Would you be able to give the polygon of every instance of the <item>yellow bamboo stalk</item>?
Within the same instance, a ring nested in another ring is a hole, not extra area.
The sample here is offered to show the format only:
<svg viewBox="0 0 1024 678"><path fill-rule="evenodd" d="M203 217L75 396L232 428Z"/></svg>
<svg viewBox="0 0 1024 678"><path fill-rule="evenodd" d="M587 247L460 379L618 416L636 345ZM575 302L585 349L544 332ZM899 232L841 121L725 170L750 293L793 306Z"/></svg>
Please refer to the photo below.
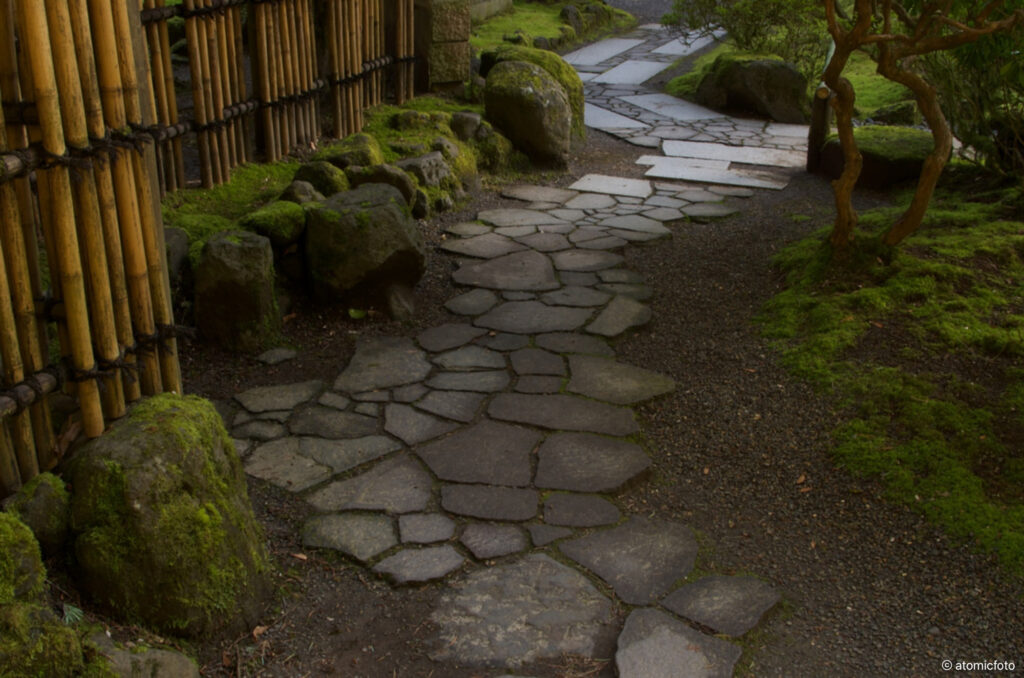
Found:
<svg viewBox="0 0 1024 678"><path fill-rule="evenodd" d="M5 383L11 385L21 382L25 377L14 313L11 290L9 286L3 248L0 244L0 356L2 360ZM39 469L31 420L27 410L9 418L14 452L22 481L27 481L39 474ZM5 458L4 450L0 449L0 481L6 486L10 480L2 474L3 468L10 468L10 458Z"/></svg>
<svg viewBox="0 0 1024 678"><path fill-rule="evenodd" d="M305 39L303 27L300 21L303 0L293 0L292 11L288 14L289 32L292 37L292 57L291 62L294 85L294 95L302 95L307 91L303 61L303 52ZM308 114L307 101L298 101L295 106L296 112L297 145L305 147L312 136L311 125L311 118Z"/></svg>
<svg viewBox="0 0 1024 678"><path fill-rule="evenodd" d="M188 45L192 84L194 117L196 124L202 128L210 122L207 104L207 100L210 89L208 68L204 65L206 40L202 20L195 16L188 16L186 20L186 36ZM204 188L209 188L219 182L214 166L216 153L213 138L209 130L203 128L197 135L200 157L201 182ZM184 0L184 6L187 11L192 11L196 8L194 0Z"/></svg>
<svg viewBox="0 0 1024 678"><path fill-rule="evenodd" d="M229 40L227 28L227 19L224 13L215 14L211 25L215 27L213 33L216 37L214 44L216 52L217 73L219 77L221 96L221 105L218 110L220 120L225 118L224 110L233 104L231 89L231 74L234 70L232 65L230 52L231 44ZM236 129L235 122L233 121L222 129L222 137L225 143L222 152L222 158L226 160L226 172L230 175L230 170L237 166L238 162L236 151Z"/></svg>
<svg viewBox="0 0 1024 678"><path fill-rule="evenodd" d="M69 174L66 167L58 166L42 174L42 180L49 183L53 221L52 228L60 269L62 295L65 302L66 322L70 342L68 347L73 366L81 372L89 372L95 368L84 284L77 237ZM19 0L18 5L26 35L33 36L26 46L29 56L34 82L34 89L43 137L44 148L51 154L62 156L66 150L51 47L44 8L35 0ZM103 432L104 424L97 382L91 378L78 383L78 393L85 435L96 438Z"/></svg>
<svg viewBox="0 0 1024 678"><path fill-rule="evenodd" d="M218 21L215 15L207 15L204 21L207 43L206 51L209 70L209 82L212 89L209 113L211 122L223 123L225 102L224 97L220 51L218 44L220 41ZM214 132L216 138L219 155L220 175L219 184L228 181L230 172L231 162L229 147L229 140L226 127L221 125ZM199 4L205 7L211 4L210 0L199 0Z"/></svg>
<svg viewBox="0 0 1024 678"><path fill-rule="evenodd" d="M164 24L152 23L145 27L146 38L149 54L151 75L150 82L158 114L158 120L165 125L169 119L169 112L168 95L166 89L165 61L160 38L160 27ZM158 147L159 167L161 174L161 190L165 192L177 190L173 151L169 142L164 142ZM144 0L145 9L151 9L156 7L155 0Z"/></svg>
<svg viewBox="0 0 1024 678"><path fill-rule="evenodd" d="M5 496L12 494L22 485L20 479L12 443L4 420L0 420L0 488Z"/></svg>
<svg viewBox="0 0 1024 678"><path fill-rule="evenodd" d="M237 23L240 13L238 8L232 8L227 15L225 22L225 42L228 56L225 61L225 71L228 75L228 101L232 106L244 101L244 73L239 71L238 66L244 61L237 32ZM247 161L245 149L246 130L244 124L244 117L237 117L232 121L231 126L234 141L233 154L235 167Z"/></svg>
<svg viewBox="0 0 1024 678"><path fill-rule="evenodd" d="M328 52L328 77L333 81L340 77L340 71L338 61L338 43L340 36L338 30L338 8L336 0L328 0L327 15L326 45ZM339 84L332 84L331 89L332 110L335 127L334 132L336 137L342 137L342 110Z"/></svg>
<svg viewBox="0 0 1024 678"><path fill-rule="evenodd" d="M264 150L268 161L274 162L280 157L278 148L274 112L269 105L273 99L271 83L273 69L270 64L270 58L268 40L268 20L266 8L266 4L261 3L254 6L255 16L252 24L255 34L257 66L254 70L254 74L258 78L257 85L259 99L263 106L261 114L262 120Z"/></svg>
<svg viewBox="0 0 1024 678"><path fill-rule="evenodd" d="M160 49L163 60L164 84L162 88L165 94L168 113L167 119L163 123L169 125L175 125L179 122L179 118L169 35L167 20L159 23L159 24L159 31ZM180 189L185 186L184 166L181 138L174 138L170 143L173 160L175 179L173 184ZM165 7L165 0L156 0L156 7Z"/></svg>
<svg viewBox="0 0 1024 678"><path fill-rule="evenodd" d="M310 36L308 0L298 0L296 9L295 22L298 35L298 54L299 92L305 94L310 92L314 79L311 75L310 64ZM307 149L316 136L315 128L316 124L314 113L315 97L308 97L302 103L302 109L306 131L306 135L302 142Z"/></svg>

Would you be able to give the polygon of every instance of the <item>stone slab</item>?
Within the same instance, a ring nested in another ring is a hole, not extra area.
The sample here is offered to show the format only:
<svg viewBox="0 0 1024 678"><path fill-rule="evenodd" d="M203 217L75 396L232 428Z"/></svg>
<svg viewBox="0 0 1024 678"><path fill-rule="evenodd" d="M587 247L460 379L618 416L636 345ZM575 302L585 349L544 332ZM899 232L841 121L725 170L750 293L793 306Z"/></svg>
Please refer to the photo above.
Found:
<svg viewBox="0 0 1024 678"><path fill-rule="evenodd" d="M596 129L642 129L648 126L644 123L608 110L590 103L584 103L584 124L588 127ZM594 76L594 79L601 76Z"/></svg>
<svg viewBox="0 0 1024 678"><path fill-rule="evenodd" d="M615 337L629 329L647 324L651 317L651 312L650 308L634 299L620 295L613 298L608 305L586 329L589 332L608 337Z"/></svg>
<svg viewBox="0 0 1024 678"><path fill-rule="evenodd" d="M661 611L646 608L634 610L628 618L619 639L615 658L619 678L676 678L683 676L690 678L731 678L736 664L742 653L741 648L726 641L700 633Z"/></svg>
<svg viewBox="0 0 1024 678"><path fill-rule="evenodd" d="M483 560L501 557L526 550L529 545L525 534L522 529L512 525L499 525L480 523L474 523L467 526L460 538L461 543L478 559Z"/></svg>
<svg viewBox="0 0 1024 678"><path fill-rule="evenodd" d="M587 174L569 187L573 190L584 192L645 198L652 194L653 189L649 181L596 174ZM575 203L579 198L567 203L567 207L578 207Z"/></svg>
<svg viewBox="0 0 1024 678"><path fill-rule="evenodd" d="M468 345L436 356L431 360L442 369L453 370L492 369L505 367L505 360L503 355L490 349L475 345Z"/></svg>
<svg viewBox="0 0 1024 678"><path fill-rule="evenodd" d="M253 450L245 464L245 472L250 475L267 481L279 487L294 492L300 492L329 479L332 472L330 467L318 463L312 459L301 454L299 439L290 437L276 440L260 445Z"/></svg>
<svg viewBox="0 0 1024 678"><path fill-rule="evenodd" d="M614 351L604 340L588 335L572 333L559 332L539 335L535 339L537 346L559 353L579 353L608 356L614 356Z"/></svg>
<svg viewBox="0 0 1024 678"><path fill-rule="evenodd" d="M414 445L440 436L450 432L458 427L456 423L442 420L414 409L411 405L393 403L387 405L385 409L385 431L400 439L408 445Z"/></svg>
<svg viewBox="0 0 1024 678"><path fill-rule="evenodd" d="M614 524L622 517L617 507L610 502L600 497L588 495L566 494L559 493L551 496L544 502L543 513L545 523L558 526L579 527L593 527Z"/></svg>
<svg viewBox="0 0 1024 678"><path fill-rule="evenodd" d="M421 332L416 339L426 350L433 352L445 351L462 346L485 333L485 332L467 323L446 323Z"/></svg>
<svg viewBox="0 0 1024 678"><path fill-rule="evenodd" d="M563 58L567 63L577 66L598 65L643 43L645 41L640 39L610 38L591 44L564 55Z"/></svg>
<svg viewBox="0 0 1024 678"><path fill-rule="evenodd" d="M331 392L326 392L320 396L317 402L322 405L339 410L345 410L352 401L348 398L339 394Z"/></svg>
<svg viewBox="0 0 1024 678"><path fill-rule="evenodd" d="M693 121L723 118L722 114L699 105L665 94L644 94L640 95L621 97L623 101L676 121Z"/></svg>
<svg viewBox="0 0 1024 678"><path fill-rule="evenodd" d="M446 541L454 535L456 525L451 519L441 513L419 513L415 514L404 514L399 517L399 532L402 543L416 543L425 544Z"/></svg>
<svg viewBox="0 0 1024 678"><path fill-rule="evenodd" d="M274 421L254 420L233 428L232 435L237 438L260 440L264 441L271 440L284 436L287 432L283 425Z"/></svg>
<svg viewBox="0 0 1024 678"><path fill-rule="evenodd" d="M392 521L389 517L379 514L346 513L314 516L305 523L302 530L302 542L304 546L336 550L351 556L364 563L397 544Z"/></svg>
<svg viewBox="0 0 1024 678"><path fill-rule="evenodd" d="M675 140L665 140L662 146L663 153L667 156L718 160L748 164L795 168L804 168L807 162L806 153L748 146L735 146L723 144Z"/></svg>
<svg viewBox="0 0 1024 678"><path fill-rule="evenodd" d="M504 351L510 351L519 349L529 344L529 337L521 335L503 332L492 332L477 341L478 344L495 350Z"/></svg>
<svg viewBox="0 0 1024 678"><path fill-rule="evenodd" d="M376 337L358 340L355 353L347 366L335 382L334 389L351 393L355 393L399 386L420 381L430 372L431 366L423 352L417 348L411 339L401 337Z"/></svg>
<svg viewBox="0 0 1024 678"><path fill-rule="evenodd" d="M532 250L528 250L479 263L465 264L452 274L453 280L460 284L501 290L524 291L545 291L559 288L551 261L547 256Z"/></svg>
<svg viewBox="0 0 1024 678"><path fill-rule="evenodd" d="M447 418L466 423L473 420L485 396L481 393L461 391L448 391L436 390L429 393L414 405L418 408Z"/></svg>
<svg viewBox="0 0 1024 678"><path fill-rule="evenodd" d="M449 485L442 486L441 499L443 508L450 513L489 520L512 521L526 521L535 517L540 497L535 490L481 485Z"/></svg>
<svg viewBox="0 0 1024 678"><path fill-rule="evenodd" d="M599 224L604 227L649 234L659 236L668 235L672 232L664 226L660 222L638 214L622 216L616 216L604 219Z"/></svg>
<svg viewBox="0 0 1024 678"><path fill-rule="evenodd" d="M518 378L515 387L515 392L535 394L544 394L557 393L561 390L562 378L551 376L540 376L531 375Z"/></svg>
<svg viewBox="0 0 1024 678"><path fill-rule="evenodd" d="M567 395L536 395L513 393L500 393L489 404L488 413L495 419L532 425L557 430L581 431L623 436L632 434L640 430L631 410Z"/></svg>
<svg viewBox="0 0 1024 678"><path fill-rule="evenodd" d="M587 536L560 543L559 548L567 556L596 574L611 586L620 599L631 605L648 605L654 603L678 580L687 576L693 567L698 549L698 545L692 531L684 525L639 517L634 517L621 526L593 533Z"/></svg>
<svg viewBox="0 0 1024 678"><path fill-rule="evenodd" d="M549 202L561 205L575 197L578 193L569 190L553 187L529 184L518 184L501 189L501 196L522 200L528 202Z"/></svg>
<svg viewBox="0 0 1024 678"><path fill-rule="evenodd" d="M675 389L675 381L662 374L617 361L595 356L574 355L569 357L571 378L567 388L569 392L620 405L633 404L671 392Z"/></svg>
<svg viewBox="0 0 1024 678"><path fill-rule="evenodd" d="M472 426L464 428L445 438L417 448L416 452L440 479L463 483L479 483L523 487L529 485L532 473L531 464L531 454L541 439L541 434L535 431L502 423L485 420Z"/></svg>
<svg viewBox="0 0 1024 678"><path fill-rule="evenodd" d="M770 584L750 576L707 576L670 594L662 601L662 605L679 615L701 624L719 633L735 637L741 636L757 626L765 614L780 601L781 596Z"/></svg>
<svg viewBox="0 0 1024 678"><path fill-rule="evenodd" d="M680 38L675 39L660 46L652 51L653 54L660 54L678 57L690 55L712 44L716 41L716 37L708 35L684 42L684 40Z"/></svg>
<svg viewBox="0 0 1024 678"><path fill-rule="evenodd" d="M514 371L519 375L537 375L564 376L566 372L565 362L560 355L536 348L525 348L515 352L510 356Z"/></svg>
<svg viewBox="0 0 1024 678"><path fill-rule="evenodd" d="M687 166L710 169L721 170L729 170L730 162L726 160L706 159L702 159L686 157L674 157L670 158L660 155L642 155L634 162L639 165L655 166L665 162L672 163L680 159L685 159Z"/></svg>
<svg viewBox="0 0 1024 678"><path fill-rule="evenodd" d="M736 214L739 210L730 206L720 203L696 203L682 208L682 212L687 216L696 220L723 218Z"/></svg>
<svg viewBox="0 0 1024 678"><path fill-rule="evenodd" d="M600 272L598 276L602 282L609 283L641 283L645 282L644 276L639 273L628 269L621 268L619 269L609 270Z"/></svg>
<svg viewBox="0 0 1024 678"><path fill-rule="evenodd" d="M329 466L335 474L343 472L401 449L402 445L392 438L385 436L374 435L348 440L332 440L310 437L300 438L300 451L303 455Z"/></svg>
<svg viewBox="0 0 1024 678"><path fill-rule="evenodd" d="M751 176L739 170L731 170L725 171L693 167L684 162L672 163L667 160L652 167L644 175L656 178L674 179L706 183L777 190L782 190L788 185L788 181Z"/></svg>
<svg viewBox="0 0 1024 678"><path fill-rule="evenodd" d="M659 207L643 212L642 216L662 222L669 222L683 219L684 215L679 209L673 208Z"/></svg>
<svg viewBox="0 0 1024 678"><path fill-rule="evenodd" d="M565 223L560 219L554 217L543 211L520 208L501 208L482 211L477 215L478 220L499 228L506 227L512 227L535 226L543 224L554 224Z"/></svg>
<svg viewBox="0 0 1024 678"><path fill-rule="evenodd" d="M627 240L614 236L609 236L598 238L577 244L581 249L609 250L621 248L628 244Z"/></svg>
<svg viewBox="0 0 1024 678"><path fill-rule="evenodd" d="M583 210L598 210L613 207L618 203L611 195L599 193L584 193L569 201L565 206L568 208Z"/></svg>
<svg viewBox="0 0 1024 678"><path fill-rule="evenodd" d="M349 479L336 481L307 498L313 506L322 511L367 510L380 510L395 513L421 512L425 509L431 497L432 478L410 456L403 454L397 457L383 461L368 471Z"/></svg>
<svg viewBox="0 0 1024 678"><path fill-rule="evenodd" d="M373 569L378 574L386 575L398 584L424 582L440 579L461 567L465 561L464 557L450 545L444 545L417 549L405 549L379 562Z"/></svg>
<svg viewBox="0 0 1024 678"><path fill-rule="evenodd" d="M298 383L266 387L257 387L235 395L234 399L249 412L254 413L282 410L289 410L304 402L311 400L323 390L323 382L314 380Z"/></svg>
<svg viewBox="0 0 1024 678"><path fill-rule="evenodd" d="M503 390L509 384L510 376L505 370L494 370L490 371L464 372L440 372L429 379L426 383L430 388L443 391L466 391L480 393L489 393Z"/></svg>
<svg viewBox="0 0 1024 678"><path fill-rule="evenodd" d="M469 237L491 232L493 227L473 222L463 222L452 225L446 228L445 231L452 234Z"/></svg>
<svg viewBox="0 0 1024 678"><path fill-rule="evenodd" d="M518 241L531 249L541 252L554 252L570 248L571 244L564 235L556 233L537 233L519 238Z"/></svg>
<svg viewBox="0 0 1024 678"><path fill-rule="evenodd" d="M549 332L574 330L583 325L592 316L592 310L584 308L575 308L559 306L550 306L538 301L505 302L475 320L475 324L485 328L519 334L532 334Z"/></svg>
<svg viewBox="0 0 1024 678"><path fill-rule="evenodd" d="M345 412L317 405L305 405L295 411L289 421L289 429L293 435L311 436L334 439L350 439L363 437L377 433L378 423L376 418L351 412Z"/></svg>
<svg viewBox="0 0 1024 678"><path fill-rule="evenodd" d="M768 135L778 137L783 137L799 141L806 142L809 134L809 125L769 122L765 127L764 132Z"/></svg>
<svg viewBox="0 0 1024 678"><path fill-rule="evenodd" d="M493 292L486 289L475 289L450 299L445 304L445 308L451 312L460 315L464 315L475 316L484 313L498 303L498 296Z"/></svg>
<svg viewBox="0 0 1024 678"><path fill-rule="evenodd" d="M496 233L489 233L468 238L446 240L440 244L440 248L446 251L467 256L488 259L496 258L514 252L524 250L524 246L511 239Z"/></svg>
<svg viewBox="0 0 1024 678"><path fill-rule="evenodd" d="M408 403L414 402L427 394L429 390L423 384L413 384L395 389L392 393L392 397L395 402Z"/></svg>
<svg viewBox="0 0 1024 678"><path fill-rule="evenodd" d="M576 249L571 249L552 254L552 258L555 268L560 271L572 271L579 272L598 271L617 266L624 261L622 255L601 251L591 251Z"/></svg>
<svg viewBox="0 0 1024 678"><path fill-rule="evenodd" d="M651 462L641 447L631 442L584 433L557 433L548 437L538 450L538 463L534 485L540 488L585 492L610 492L618 489L647 470Z"/></svg>

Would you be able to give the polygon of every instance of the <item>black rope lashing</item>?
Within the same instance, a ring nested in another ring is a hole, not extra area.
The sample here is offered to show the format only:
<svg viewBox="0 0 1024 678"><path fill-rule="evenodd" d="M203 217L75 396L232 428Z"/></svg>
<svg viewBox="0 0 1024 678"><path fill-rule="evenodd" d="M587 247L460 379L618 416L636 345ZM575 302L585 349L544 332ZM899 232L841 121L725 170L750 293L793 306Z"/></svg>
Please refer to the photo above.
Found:
<svg viewBox="0 0 1024 678"><path fill-rule="evenodd" d="M57 365L51 365L29 376L0 394L0 417L17 415L35 403L39 402L49 394L59 390L65 382L66 376L63 368Z"/></svg>

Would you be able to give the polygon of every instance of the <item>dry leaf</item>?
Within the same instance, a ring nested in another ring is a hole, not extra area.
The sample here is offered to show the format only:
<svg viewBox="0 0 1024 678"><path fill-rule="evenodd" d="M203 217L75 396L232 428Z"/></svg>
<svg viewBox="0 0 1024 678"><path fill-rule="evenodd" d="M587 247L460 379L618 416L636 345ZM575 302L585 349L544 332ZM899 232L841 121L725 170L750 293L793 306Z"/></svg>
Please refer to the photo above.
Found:
<svg viewBox="0 0 1024 678"><path fill-rule="evenodd" d="M294 553L290 555L296 559L303 561L307 561L309 557L302 553Z"/></svg>
<svg viewBox="0 0 1024 678"><path fill-rule="evenodd" d="M260 625L254 628L252 632L253 639L257 639L261 636L267 631L269 627Z"/></svg>
<svg viewBox="0 0 1024 678"><path fill-rule="evenodd" d="M703 472L704 475L708 475L710 471L710 468L708 467L704 467Z"/></svg>
<svg viewBox="0 0 1024 678"><path fill-rule="evenodd" d="M796 484L803 484L806 480L806 474L801 474L798 479L797 478Z"/></svg>
<svg viewBox="0 0 1024 678"><path fill-rule="evenodd" d="M808 486L800 489L799 492L803 493L807 493L811 491L813 489L812 488Z"/></svg>

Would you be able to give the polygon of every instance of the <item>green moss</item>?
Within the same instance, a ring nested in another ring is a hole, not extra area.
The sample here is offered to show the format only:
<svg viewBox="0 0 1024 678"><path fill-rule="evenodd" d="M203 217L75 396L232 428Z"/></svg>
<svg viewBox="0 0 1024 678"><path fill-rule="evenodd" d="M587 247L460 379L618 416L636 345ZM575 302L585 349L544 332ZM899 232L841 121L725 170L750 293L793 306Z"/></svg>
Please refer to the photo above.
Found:
<svg viewBox="0 0 1024 678"><path fill-rule="evenodd" d="M665 90L668 94L681 98L688 98L694 95L704 77L708 74L718 58L737 52L736 48L728 43L720 43L711 50L695 58L691 56L683 57L674 64L672 68L679 69L688 68L687 72L672 79L666 84Z"/></svg>
<svg viewBox="0 0 1024 678"><path fill-rule="evenodd" d="M876 63L864 52L854 52L842 74L853 84L856 97L855 104L858 115L862 117L872 117L876 110L906 101L913 101L913 94L902 85L885 78L876 72Z"/></svg>
<svg viewBox="0 0 1024 678"><path fill-rule="evenodd" d="M265 206L243 217L238 223L241 228L252 231L271 238L273 242L283 241L291 242L305 225L305 212L302 206L297 203L286 201L278 201Z"/></svg>
<svg viewBox="0 0 1024 678"><path fill-rule="evenodd" d="M883 125L867 125L854 128L854 137L858 147L862 153L884 158L892 162L909 161L919 161L931 153L934 147L932 135L927 131L915 128Z"/></svg>
<svg viewBox="0 0 1024 678"><path fill-rule="evenodd" d="M574 135L581 137L586 135L583 119L584 100L582 83L576 70L559 56L549 51L513 45L502 45L484 55L484 60L493 64L505 61L522 61L534 64L542 68L561 85L569 101L573 117L572 127Z"/></svg>
<svg viewBox="0 0 1024 678"><path fill-rule="evenodd" d="M360 132L331 143L325 146L316 153L312 159L318 161L327 161L343 169L351 165L359 165L366 166L379 164L384 162L383 152L377 139L372 135Z"/></svg>
<svg viewBox="0 0 1024 678"><path fill-rule="evenodd" d="M255 209L276 199L291 182L300 164L294 160L269 164L244 165L233 170L230 181L208 189L183 189L167 195L162 202L165 222L176 226L175 219L181 215L190 214L214 215L232 221L236 220Z"/></svg>
<svg viewBox="0 0 1024 678"><path fill-rule="evenodd" d="M17 600L27 601L37 599L42 593L46 574L42 564L39 546L30 529L12 513L0 512L0 552L3 556L0 560L0 606L10 604Z"/></svg>
<svg viewBox="0 0 1024 678"><path fill-rule="evenodd" d="M38 605L26 603L14 603L0 606L0 678L55 678L77 676L84 671L85 667L80 640L74 630L62 624L48 609Z"/></svg>
<svg viewBox="0 0 1024 678"><path fill-rule="evenodd" d="M551 39L561 38L563 24L560 15L561 3L515 2L513 11L492 17L486 21L473 27L470 38L471 47L476 51L488 49L504 43L507 36L512 36L518 33L529 39L532 44L533 39L540 37Z"/></svg>

